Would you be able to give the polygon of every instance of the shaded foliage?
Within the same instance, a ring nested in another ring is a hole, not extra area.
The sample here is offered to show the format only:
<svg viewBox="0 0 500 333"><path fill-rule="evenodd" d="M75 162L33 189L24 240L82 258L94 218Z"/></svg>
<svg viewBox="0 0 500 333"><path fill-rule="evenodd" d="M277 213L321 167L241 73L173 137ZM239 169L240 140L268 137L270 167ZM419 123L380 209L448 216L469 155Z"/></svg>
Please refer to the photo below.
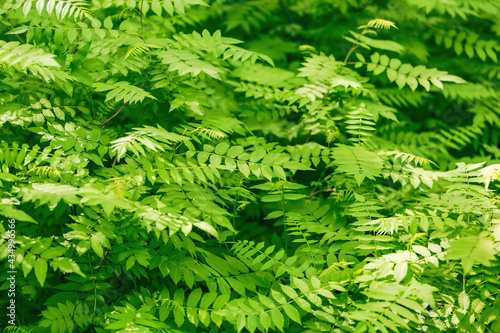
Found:
<svg viewBox="0 0 500 333"><path fill-rule="evenodd" d="M7 0L1 5L0 46L0 214L4 216L0 246L4 282L9 269L16 268L17 322L10 332L413 332L500 332L500 219L497 180L500 176L498 62L500 2L483 0L440 1L436 0L289 0L271 1L137 0L96 1L59 0ZM16 255L9 257L7 218L16 220ZM0 304L5 309L7 297Z"/></svg>

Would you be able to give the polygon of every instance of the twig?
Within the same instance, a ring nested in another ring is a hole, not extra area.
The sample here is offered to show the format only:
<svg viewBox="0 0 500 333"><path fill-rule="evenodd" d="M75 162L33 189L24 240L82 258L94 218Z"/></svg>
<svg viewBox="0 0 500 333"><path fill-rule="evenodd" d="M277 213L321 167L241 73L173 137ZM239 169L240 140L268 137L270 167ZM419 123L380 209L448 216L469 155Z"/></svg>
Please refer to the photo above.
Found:
<svg viewBox="0 0 500 333"><path fill-rule="evenodd" d="M140 10L140 17L141 33L142 37L144 36L143 21L143 11L142 13L143 2L144 0L141 1ZM143 40L145 39L143 38L142 38Z"/></svg>
<svg viewBox="0 0 500 333"><path fill-rule="evenodd" d="M332 188L324 190L318 190L314 192L307 197L307 199L309 199L313 196L321 192L330 192L335 190L335 187Z"/></svg>
<svg viewBox="0 0 500 333"><path fill-rule="evenodd" d="M76 46L75 47L75 48L72 53L73 54L75 54L77 52L79 43L84 39L84 37L83 35L79 41L78 41ZM83 17L81 21L81 22L86 21L84 20L88 17ZM80 30L79 32L81 32Z"/></svg>
<svg viewBox="0 0 500 333"><path fill-rule="evenodd" d="M125 102L116 113L109 118L101 124L100 123L99 127L102 127L108 122L119 114L122 110L128 103L129 102Z"/></svg>
<svg viewBox="0 0 500 333"><path fill-rule="evenodd" d="M180 144L176 146L172 153L171 162L175 159L174 158L178 156L179 155L175 155L175 154L177 150L183 143L182 141Z"/></svg>
<svg viewBox="0 0 500 333"><path fill-rule="evenodd" d="M13 30L13 27L11 27L6 24L0 20L0 24L4 25L4 26L10 30ZM15 36L19 39L21 43L25 44L27 42L24 42L18 34L15 34ZM5 17L8 18L8 16L9 15L5 14Z"/></svg>
<svg viewBox="0 0 500 333"><path fill-rule="evenodd" d="M78 41L76 46L75 47L72 53L73 54L75 54L77 52L79 44L78 46L78 42L79 43L83 41L84 37L81 37L79 41Z"/></svg>
<svg viewBox="0 0 500 333"><path fill-rule="evenodd" d="M362 36L366 33L367 29L367 27L365 27L361 33L358 36L355 42L355 43L348 52L345 59L343 64L339 71L340 75L341 74L348 61L348 60L351 55L359 46L359 42Z"/></svg>
<svg viewBox="0 0 500 333"><path fill-rule="evenodd" d="M72 315L72 319L74 320L75 315L77 307L83 302L83 298L79 300L79 301L75 306ZM109 250L107 250L104 254L102 259L101 259L100 263L96 269L96 271L100 269L106 256L107 255ZM93 290L91 290L87 293L87 297L91 294Z"/></svg>
<svg viewBox="0 0 500 333"><path fill-rule="evenodd" d="M99 127L103 127L105 124L118 115L122 110L128 103L129 102L125 102L116 113L109 118L100 125L99 126ZM142 84L141 88L144 88L145 84L146 86L147 81ZM148 79L149 75L149 73L147 76Z"/></svg>

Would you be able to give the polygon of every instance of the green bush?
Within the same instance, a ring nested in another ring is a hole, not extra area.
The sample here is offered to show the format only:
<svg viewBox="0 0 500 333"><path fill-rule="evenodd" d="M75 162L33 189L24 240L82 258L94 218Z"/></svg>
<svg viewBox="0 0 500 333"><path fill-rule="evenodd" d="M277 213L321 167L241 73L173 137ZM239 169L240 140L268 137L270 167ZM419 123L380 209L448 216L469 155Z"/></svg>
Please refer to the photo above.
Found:
<svg viewBox="0 0 500 333"><path fill-rule="evenodd" d="M2 292L11 295L10 270L15 272L15 321L6 316L12 295L1 299L2 320L10 332L325 332L500 332L500 216L497 180L500 176L500 120L499 67L500 1L485 0L241 0L7 0L0 6L0 189Z"/></svg>

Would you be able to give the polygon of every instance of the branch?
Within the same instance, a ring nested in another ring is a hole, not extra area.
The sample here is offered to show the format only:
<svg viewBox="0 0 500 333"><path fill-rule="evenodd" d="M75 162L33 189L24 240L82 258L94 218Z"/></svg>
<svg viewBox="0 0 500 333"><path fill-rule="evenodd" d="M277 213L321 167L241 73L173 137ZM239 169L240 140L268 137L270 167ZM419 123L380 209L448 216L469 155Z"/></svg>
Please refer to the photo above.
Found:
<svg viewBox="0 0 500 333"><path fill-rule="evenodd" d="M122 110L128 103L129 102L125 102L116 113L109 118L101 124L100 123L99 127L102 127L108 122L119 114Z"/></svg>
<svg viewBox="0 0 500 333"><path fill-rule="evenodd" d="M144 40L143 36L144 36L143 19L143 11L142 13L143 1L145 0L142 0L140 6L140 21L141 31L142 39Z"/></svg>
<svg viewBox="0 0 500 333"><path fill-rule="evenodd" d="M311 135L312 130L310 130L307 138L305 143L308 143Z"/></svg>
<svg viewBox="0 0 500 333"><path fill-rule="evenodd" d="M109 118L100 125L98 126L101 127L102 127L108 122L119 114L122 110L128 103L129 102L125 102L116 113ZM142 89L146 85L147 81L143 83L141 87ZM149 74L148 73L147 78L149 77ZM114 166L114 163L113 164Z"/></svg>
<svg viewBox="0 0 500 333"><path fill-rule="evenodd" d="M308 199L309 199L313 196L321 192L330 192L335 190L335 187L332 188L324 190L318 190L310 194L307 198Z"/></svg>

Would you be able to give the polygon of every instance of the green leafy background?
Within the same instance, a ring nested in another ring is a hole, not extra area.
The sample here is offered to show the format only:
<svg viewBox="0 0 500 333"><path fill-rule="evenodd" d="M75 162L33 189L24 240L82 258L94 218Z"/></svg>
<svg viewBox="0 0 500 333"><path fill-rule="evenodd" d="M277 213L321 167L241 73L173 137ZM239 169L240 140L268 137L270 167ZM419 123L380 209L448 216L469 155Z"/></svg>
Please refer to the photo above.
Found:
<svg viewBox="0 0 500 333"><path fill-rule="evenodd" d="M0 239L2 325L6 326L10 267L16 268L16 326L5 329L10 332L305 332L500 332L500 216L497 180L500 176L500 120L499 67L500 2L496 0L241 0L5 0L0 6L0 216ZM16 219L15 258L9 257L8 219Z"/></svg>

